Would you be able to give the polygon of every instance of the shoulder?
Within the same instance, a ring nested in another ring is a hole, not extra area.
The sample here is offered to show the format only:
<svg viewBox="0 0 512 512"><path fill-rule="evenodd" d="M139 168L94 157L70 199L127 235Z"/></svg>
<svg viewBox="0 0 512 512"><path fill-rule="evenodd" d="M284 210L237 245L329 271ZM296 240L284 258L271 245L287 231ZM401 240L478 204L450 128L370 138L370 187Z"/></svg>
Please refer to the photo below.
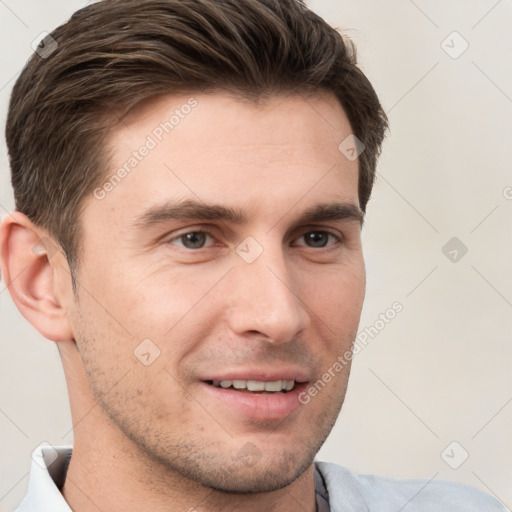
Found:
<svg viewBox="0 0 512 512"><path fill-rule="evenodd" d="M389 510L403 510L403 512L444 512L448 510L452 512L507 512L506 508L499 501L485 493L470 486L464 484L434 479L423 479L395 478L372 475L359 475L341 466L331 463L317 462L316 466L323 477L328 491L332 512L337 511L336 502L344 496L351 495L363 502L368 510L372 512L389 512ZM346 507L345 501L339 502Z"/></svg>

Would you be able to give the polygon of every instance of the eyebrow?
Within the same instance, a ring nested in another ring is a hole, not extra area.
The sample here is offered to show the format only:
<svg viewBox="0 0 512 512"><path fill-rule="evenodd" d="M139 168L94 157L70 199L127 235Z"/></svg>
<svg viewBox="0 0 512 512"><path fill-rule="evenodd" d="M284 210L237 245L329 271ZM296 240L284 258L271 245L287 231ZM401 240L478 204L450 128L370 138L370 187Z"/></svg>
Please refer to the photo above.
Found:
<svg viewBox="0 0 512 512"><path fill-rule="evenodd" d="M216 204L208 204L193 200L186 200L178 202L170 202L153 206L135 219L134 226L140 228L146 228L172 220L221 220L236 224L243 224L248 222L249 218L241 209L233 208ZM357 205L350 203L336 202L334 203L321 203L306 209L294 223L295 224L333 220L343 220L356 221L362 225L364 218L364 213Z"/></svg>
<svg viewBox="0 0 512 512"><path fill-rule="evenodd" d="M335 203L331 203L319 204L309 208L304 211L297 220L296 223L300 224L310 222L315 222L333 220L343 220L356 221L362 225L364 220L364 213L357 205L350 203L343 203L337 202Z"/></svg>
<svg viewBox="0 0 512 512"><path fill-rule="evenodd" d="M154 206L150 208L140 216L135 219L135 226L140 227L148 227L171 220L189 219L206 220L223 220L237 224L247 223L248 219L241 210L220 205L212 204L208 204L193 200L185 200L178 202L169 202Z"/></svg>

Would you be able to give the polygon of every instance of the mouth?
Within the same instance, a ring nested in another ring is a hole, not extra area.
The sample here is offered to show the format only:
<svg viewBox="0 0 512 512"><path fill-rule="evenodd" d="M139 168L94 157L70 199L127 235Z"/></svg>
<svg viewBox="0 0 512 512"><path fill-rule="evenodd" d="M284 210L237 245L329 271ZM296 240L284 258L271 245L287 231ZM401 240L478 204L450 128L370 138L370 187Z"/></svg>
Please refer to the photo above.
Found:
<svg viewBox="0 0 512 512"><path fill-rule="evenodd" d="M227 414L236 421L253 420L266 422L274 420L281 421L299 408L302 404L299 398L300 393L304 391L308 385L307 375L302 372L286 371L282 373L258 371L253 371L242 375L238 374L211 376L201 381L202 388L206 394L208 402L214 407L218 404L223 415Z"/></svg>
<svg viewBox="0 0 512 512"><path fill-rule="evenodd" d="M243 380L236 379L238 380L211 380L203 381L207 384L216 388L235 390L242 393L263 394L284 394L294 390L298 383L294 380L284 380L286 379L271 381Z"/></svg>

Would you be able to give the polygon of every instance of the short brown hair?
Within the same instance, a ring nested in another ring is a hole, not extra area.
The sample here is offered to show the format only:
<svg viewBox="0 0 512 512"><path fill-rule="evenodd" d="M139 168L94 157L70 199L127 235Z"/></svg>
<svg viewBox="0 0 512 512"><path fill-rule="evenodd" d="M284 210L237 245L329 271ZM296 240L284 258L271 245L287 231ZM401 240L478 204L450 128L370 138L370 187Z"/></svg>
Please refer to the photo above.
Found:
<svg viewBox="0 0 512 512"><path fill-rule="evenodd" d="M52 54L34 53L15 84L11 97L6 131L16 208L50 233L62 247L73 270L78 257L80 237L80 208L83 201L103 179L108 163L104 139L130 109L149 97L176 93L226 91L247 99L256 99L278 93L300 93L327 91L335 94L345 111L355 136L363 142L365 150L359 157L359 201L364 212L374 181L376 164L387 125L387 120L373 87L357 65L355 46L298 0L103 0L83 8L50 34L57 46Z"/></svg>

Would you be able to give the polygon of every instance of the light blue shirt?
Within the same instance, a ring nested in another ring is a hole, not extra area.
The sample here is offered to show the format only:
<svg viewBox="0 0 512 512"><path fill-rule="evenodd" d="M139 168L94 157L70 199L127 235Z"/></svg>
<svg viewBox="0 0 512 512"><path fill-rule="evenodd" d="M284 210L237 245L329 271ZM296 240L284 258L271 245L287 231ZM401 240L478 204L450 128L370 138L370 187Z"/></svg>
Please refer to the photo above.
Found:
<svg viewBox="0 0 512 512"><path fill-rule="evenodd" d="M343 467L332 463L315 462L315 482L318 512L509 512L507 508L485 493L466 485L439 480L417 479L400 479L369 475L358 475ZM59 490L63 485L72 452L72 447L42 447L34 451L27 495L15 512L72 512Z"/></svg>

